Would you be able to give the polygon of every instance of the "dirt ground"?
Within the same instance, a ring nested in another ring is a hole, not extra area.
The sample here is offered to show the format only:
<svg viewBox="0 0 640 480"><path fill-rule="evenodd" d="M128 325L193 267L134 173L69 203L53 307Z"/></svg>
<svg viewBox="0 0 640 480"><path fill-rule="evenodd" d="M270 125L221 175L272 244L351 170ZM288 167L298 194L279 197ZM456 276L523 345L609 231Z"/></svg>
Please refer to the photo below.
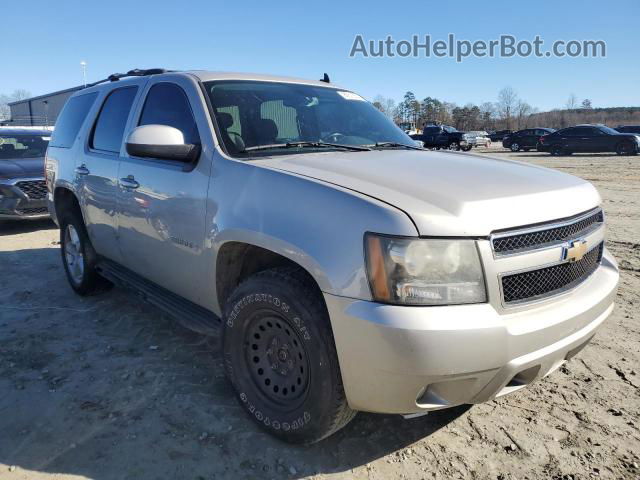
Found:
<svg viewBox="0 0 640 480"><path fill-rule="evenodd" d="M640 157L581 155L556 158L534 152L514 154L492 148L494 156L522 160L563 170L593 182L602 194L609 225L607 245L620 262L622 277L615 311L590 346L552 376L514 394L484 405L451 409L407 421L397 416L360 414L347 428L325 441L310 447L294 447L278 442L259 430L236 402L224 375L214 342L184 329L152 307L120 288L92 298L76 297L66 283L59 256L58 233L52 223L0 223L0 479L82 478L103 479L241 479L264 478L446 479L456 478L531 479L639 478L640 470Z"/></svg>

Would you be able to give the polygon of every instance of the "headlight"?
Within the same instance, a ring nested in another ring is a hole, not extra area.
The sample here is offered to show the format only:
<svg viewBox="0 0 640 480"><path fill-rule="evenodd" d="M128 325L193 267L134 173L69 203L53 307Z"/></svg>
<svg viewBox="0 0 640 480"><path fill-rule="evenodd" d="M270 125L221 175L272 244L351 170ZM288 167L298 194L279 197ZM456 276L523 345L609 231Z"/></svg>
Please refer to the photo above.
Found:
<svg viewBox="0 0 640 480"><path fill-rule="evenodd" d="M442 305L482 303L487 301L484 277L476 244L474 240L453 240L398 238L367 233L365 237L365 250L368 276L373 298L377 301L386 303L420 305Z"/></svg>

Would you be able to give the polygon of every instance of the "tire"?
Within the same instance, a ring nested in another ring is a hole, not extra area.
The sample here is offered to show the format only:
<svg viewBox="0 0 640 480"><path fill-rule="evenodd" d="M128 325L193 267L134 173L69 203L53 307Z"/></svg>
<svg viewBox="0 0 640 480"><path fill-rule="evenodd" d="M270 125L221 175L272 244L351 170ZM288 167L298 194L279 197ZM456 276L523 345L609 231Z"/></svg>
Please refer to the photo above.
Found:
<svg viewBox="0 0 640 480"><path fill-rule="evenodd" d="M334 340L326 307L320 293L303 272L294 268L276 268L255 274L238 286L226 304L222 338L222 348L226 373L236 392L241 405L262 428L278 438L289 443L310 444L322 440L346 425L357 413L348 406L343 386Z"/></svg>
<svg viewBox="0 0 640 480"><path fill-rule="evenodd" d="M564 150L561 146L557 145L555 145L551 147L550 151L551 155L556 156L560 156L564 154Z"/></svg>
<svg viewBox="0 0 640 480"><path fill-rule="evenodd" d="M60 240L62 261L69 284L76 293L82 296L92 295L106 290L111 284L97 273L95 266L97 256L92 246L80 213L77 209L63 213L60 217Z"/></svg>
<svg viewBox="0 0 640 480"><path fill-rule="evenodd" d="M510 150L513 152L518 152L520 149L520 145L516 142L515 142L510 145Z"/></svg>
<svg viewBox="0 0 640 480"><path fill-rule="evenodd" d="M624 155L635 155L637 154L637 150L635 146L631 143L629 142L622 142L616 146L616 154L621 156Z"/></svg>
<svg viewBox="0 0 640 480"><path fill-rule="evenodd" d="M471 150L473 148L470 146L466 146L468 147L462 147L461 150L465 152L467 152Z"/></svg>
<svg viewBox="0 0 640 480"><path fill-rule="evenodd" d="M448 146L448 150L457 151L460 149L459 144L458 142L454 141L452 141Z"/></svg>

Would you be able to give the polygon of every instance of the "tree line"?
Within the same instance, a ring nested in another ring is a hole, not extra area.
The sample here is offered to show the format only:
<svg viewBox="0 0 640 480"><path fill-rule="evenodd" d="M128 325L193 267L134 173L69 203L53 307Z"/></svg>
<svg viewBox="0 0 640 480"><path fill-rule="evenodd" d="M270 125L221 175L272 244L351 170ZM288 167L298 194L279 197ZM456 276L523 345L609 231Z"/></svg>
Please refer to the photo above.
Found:
<svg viewBox="0 0 640 480"><path fill-rule="evenodd" d="M401 102L397 103L392 99L379 95L374 98L373 105L404 129L416 129L431 124L443 124L453 126L461 131L484 130L517 130L536 127L561 128L582 123L601 123L614 127L621 124L640 124L640 107L594 108L590 99L586 98L580 101L575 94L571 94L563 108L542 112L522 99L512 87L505 87L499 91L495 102L487 102L477 105L471 103L461 106L432 97L427 97L419 101L412 91L406 92Z"/></svg>

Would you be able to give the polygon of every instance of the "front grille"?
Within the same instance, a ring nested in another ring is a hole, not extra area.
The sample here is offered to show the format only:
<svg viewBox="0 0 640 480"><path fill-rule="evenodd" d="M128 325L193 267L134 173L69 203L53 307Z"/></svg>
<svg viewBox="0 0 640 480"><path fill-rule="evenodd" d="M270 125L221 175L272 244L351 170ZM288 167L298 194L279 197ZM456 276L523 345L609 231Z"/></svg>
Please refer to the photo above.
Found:
<svg viewBox="0 0 640 480"><path fill-rule="evenodd" d="M554 243L564 242L580 236L580 234L591 228L594 224L603 222L605 218L601 209L591 215L578 217L573 223L569 220L561 225L545 228L542 226L537 230L511 235L501 236L494 238L492 242L495 254L505 254L538 247Z"/></svg>
<svg viewBox="0 0 640 480"><path fill-rule="evenodd" d="M43 214L48 213L48 208L46 207L39 207L35 208L29 208L19 209L18 212L22 215L32 215Z"/></svg>
<svg viewBox="0 0 640 480"><path fill-rule="evenodd" d="M589 252L579 261L559 264L535 270L503 276L502 283L503 300L505 304L536 300L540 298L553 295L569 289L583 281L597 269L602 257L604 245L601 243Z"/></svg>
<svg viewBox="0 0 640 480"><path fill-rule="evenodd" d="M47 194L47 189L46 184L44 180L37 180L33 181L21 181L16 183L16 186L21 190L31 199L42 199L46 198Z"/></svg>

